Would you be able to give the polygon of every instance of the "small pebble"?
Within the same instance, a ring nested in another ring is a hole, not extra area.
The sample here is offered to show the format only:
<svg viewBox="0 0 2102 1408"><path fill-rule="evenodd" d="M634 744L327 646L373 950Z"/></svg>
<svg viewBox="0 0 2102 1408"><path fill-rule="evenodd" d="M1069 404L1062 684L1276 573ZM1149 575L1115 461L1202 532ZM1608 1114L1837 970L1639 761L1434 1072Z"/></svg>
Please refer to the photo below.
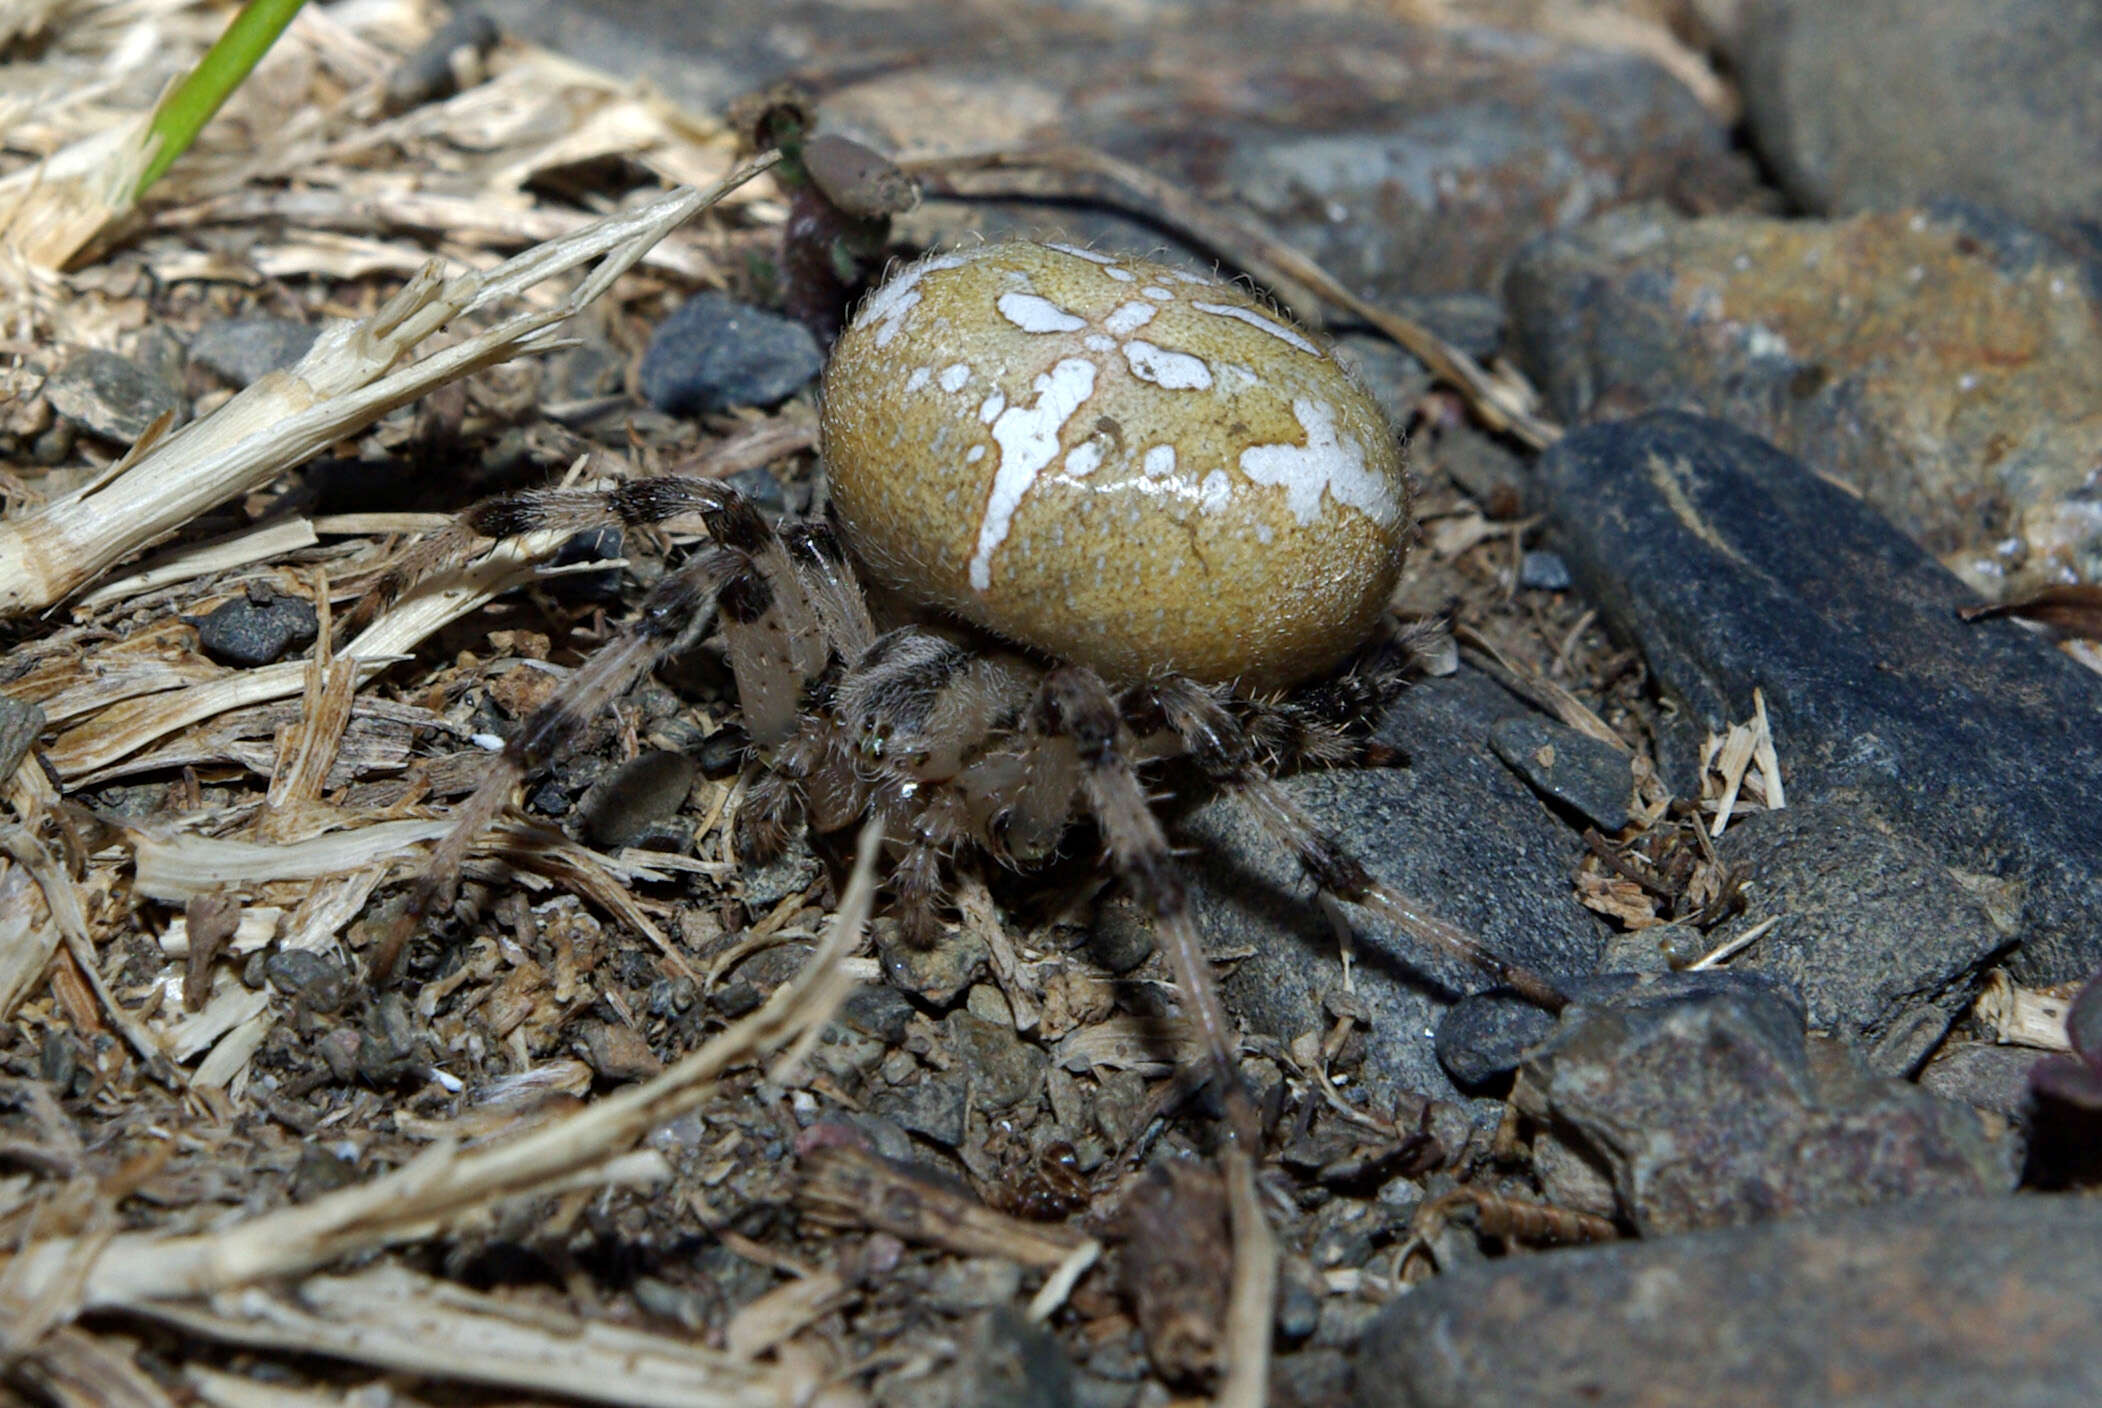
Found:
<svg viewBox="0 0 2102 1408"><path fill-rule="evenodd" d="M761 918L782 900L804 892L821 874L822 866L803 838L795 837L781 856L763 865L746 869L743 873L743 899L748 911L755 920Z"/></svg>
<svg viewBox="0 0 2102 1408"><path fill-rule="evenodd" d="M894 988L864 984L856 988L840 1005L838 1020L856 1030L894 1045L902 1043L915 1010L909 1000Z"/></svg>
<svg viewBox="0 0 2102 1408"><path fill-rule="evenodd" d="M224 603L202 617L183 617L198 630L200 648L209 658L227 665L252 668L272 664L293 650L313 643L319 627L315 607L306 599L278 594L267 583L250 583L245 595Z"/></svg>
<svg viewBox="0 0 2102 1408"><path fill-rule="evenodd" d="M663 1071L663 1063L652 1051L640 1032L626 1023L591 1021L582 1024L580 1033L586 1059L598 1075L609 1080L627 1080L646 1079Z"/></svg>
<svg viewBox="0 0 2102 1408"><path fill-rule="evenodd" d="M990 955L984 940L962 928L944 928L932 944L921 946L905 940L894 922L880 921L873 926L885 975L891 984L936 1006L946 1005L986 971Z"/></svg>
<svg viewBox="0 0 2102 1408"><path fill-rule="evenodd" d="M1628 825L1628 806L1634 782L1630 757L1607 743L1545 719L1521 715L1498 721L1490 730L1489 741L1494 752L1539 793L1575 811L1609 835Z"/></svg>
<svg viewBox="0 0 2102 1408"><path fill-rule="evenodd" d="M690 416L734 406L771 406L814 380L825 361L813 335L802 325L713 291L691 298L660 325L640 365L641 390L650 405L669 414Z"/></svg>
<svg viewBox="0 0 2102 1408"><path fill-rule="evenodd" d="M388 76L385 91L385 108L388 113L401 113L418 106L450 98L460 91L463 80L478 81L482 58L496 45L500 36L496 22L476 9L464 9L456 13Z"/></svg>
<svg viewBox="0 0 2102 1408"><path fill-rule="evenodd" d="M726 477L724 482L735 489L749 502L771 518L776 518L790 510L791 506L788 493L778 478L763 466L737 472Z"/></svg>
<svg viewBox="0 0 2102 1408"><path fill-rule="evenodd" d="M1519 585L1526 590L1565 591L1573 585L1568 567L1559 554L1546 550L1530 550L1522 555L1519 572Z"/></svg>
<svg viewBox="0 0 2102 1408"><path fill-rule="evenodd" d="M110 352L92 349L78 353L46 381L44 392L55 411L95 436L127 444L137 439L162 413L173 411L179 420L186 403L178 388L139 363Z"/></svg>
<svg viewBox="0 0 2102 1408"><path fill-rule="evenodd" d="M340 1010L350 993L349 975L341 964L324 954L300 950L274 950L264 960L263 974L272 986L315 1012L331 1013Z"/></svg>
<svg viewBox="0 0 2102 1408"><path fill-rule="evenodd" d="M1123 976L1141 966L1155 951L1152 926L1136 900L1122 893L1105 897L1097 904L1088 936L1087 953L1112 975Z"/></svg>
<svg viewBox="0 0 2102 1408"><path fill-rule="evenodd" d="M924 1077L906 1086L880 1095L874 1101L874 1111L906 1130L949 1148L959 1147L965 1139L967 1123L966 1089L962 1082Z"/></svg>
<svg viewBox="0 0 2102 1408"><path fill-rule="evenodd" d="M587 839L602 850L635 844L654 825L671 817L685 801L694 779L695 763L681 753L653 751L641 754L601 775L586 791L577 805Z"/></svg>
<svg viewBox="0 0 2102 1408"><path fill-rule="evenodd" d="M294 366L311 349L320 329L296 320L264 315L254 315L227 319L207 324L194 335L189 347L189 359L237 387L246 387L270 372Z"/></svg>
<svg viewBox="0 0 2102 1408"><path fill-rule="evenodd" d="M1021 1039L1010 1026L999 1026L967 1012L952 1012L945 1023L950 1043L960 1063L970 1074L969 1081L977 1104L984 1109L1004 1109L1038 1093L1042 1088L1049 1057L1040 1049Z"/></svg>

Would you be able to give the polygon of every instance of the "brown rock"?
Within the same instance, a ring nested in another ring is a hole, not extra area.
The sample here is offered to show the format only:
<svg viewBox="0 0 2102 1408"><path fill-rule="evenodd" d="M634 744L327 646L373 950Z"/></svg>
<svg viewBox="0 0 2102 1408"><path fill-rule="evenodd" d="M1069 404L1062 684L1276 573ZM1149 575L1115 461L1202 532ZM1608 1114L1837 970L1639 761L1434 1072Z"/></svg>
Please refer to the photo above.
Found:
<svg viewBox="0 0 2102 1408"><path fill-rule="evenodd" d="M1785 221L1736 216L1681 221L1650 211L1621 212L1532 248L1514 267L1507 286L1522 358L1568 420L1610 419L1658 408L1699 409L1769 440L1850 486L1988 596L2075 575L2102 581L2102 513L2088 480L2102 453L2102 309L2091 269L2020 226L1954 207L1822 221Z"/></svg>

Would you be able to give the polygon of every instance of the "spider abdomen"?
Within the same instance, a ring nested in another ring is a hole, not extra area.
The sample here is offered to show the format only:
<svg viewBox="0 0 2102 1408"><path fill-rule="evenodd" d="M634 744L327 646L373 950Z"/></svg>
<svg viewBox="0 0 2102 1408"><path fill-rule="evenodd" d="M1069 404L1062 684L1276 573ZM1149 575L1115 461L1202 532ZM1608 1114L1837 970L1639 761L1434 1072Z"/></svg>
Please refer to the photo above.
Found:
<svg viewBox="0 0 2102 1408"><path fill-rule="evenodd" d="M1325 669L1368 636L1401 570L1410 498L1398 444L1379 407L1324 347L1239 287L1157 264L1066 246L1015 242L929 258L909 267L866 301L837 344L825 381L824 437L832 497L858 557L884 583L1024 644L1125 680L1167 671L1259 689L1280 686Z"/></svg>

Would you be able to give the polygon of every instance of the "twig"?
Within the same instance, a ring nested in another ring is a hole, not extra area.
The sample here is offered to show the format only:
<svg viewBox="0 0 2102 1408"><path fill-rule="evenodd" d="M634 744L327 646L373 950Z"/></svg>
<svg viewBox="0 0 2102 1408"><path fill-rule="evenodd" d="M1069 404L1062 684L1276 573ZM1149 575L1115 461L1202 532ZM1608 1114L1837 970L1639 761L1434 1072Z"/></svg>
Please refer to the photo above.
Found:
<svg viewBox="0 0 2102 1408"><path fill-rule="evenodd" d="M872 905L880 828L873 823L863 829L857 860L831 927L805 969L762 1007L662 1074L500 1144L464 1151L445 1140L394 1172L300 1206L284 1208L204 1233L177 1235L135 1232L113 1238L82 1275L76 1309L143 1308L158 1302L205 1296L275 1277L300 1274L345 1257L433 1234L453 1219L506 1199L590 1181L648 1134L704 1103L725 1070L758 1054L780 1050L823 1029L850 987L839 962L858 940ZM16 1297L33 1298L64 1273L79 1252L78 1238L64 1237L29 1243L8 1264L9 1289Z"/></svg>
<svg viewBox="0 0 2102 1408"><path fill-rule="evenodd" d="M796 1195L798 1205L814 1220L827 1225L885 1231L913 1243L935 1246L969 1255L993 1255L1043 1269L1058 1269L1088 1238L1060 1225L1028 1222L994 1210L959 1190L931 1182L862 1148L837 1143L810 1150L803 1158L803 1176Z"/></svg>
<svg viewBox="0 0 2102 1408"><path fill-rule="evenodd" d="M100 975L98 957L78 895L69 878L36 837L22 826L0 827L0 848L4 848L38 884L69 953L115 1026L144 1063L151 1077L177 1090L182 1088L181 1078L150 1032L121 1006Z"/></svg>
<svg viewBox="0 0 2102 1408"><path fill-rule="evenodd" d="M1733 956L1747 948L1777 925L1782 916L1775 915L1759 922L1738 935L1717 946L1688 966L1686 971L1701 971L1716 968Z"/></svg>
<svg viewBox="0 0 2102 1408"><path fill-rule="evenodd" d="M1277 1281L1276 1242L1262 1211L1252 1158L1245 1150L1232 1149L1223 1156L1233 1241L1233 1274L1225 1325L1226 1371L1216 1399L1217 1408L1262 1408L1268 1399L1270 1344L1274 1322Z"/></svg>

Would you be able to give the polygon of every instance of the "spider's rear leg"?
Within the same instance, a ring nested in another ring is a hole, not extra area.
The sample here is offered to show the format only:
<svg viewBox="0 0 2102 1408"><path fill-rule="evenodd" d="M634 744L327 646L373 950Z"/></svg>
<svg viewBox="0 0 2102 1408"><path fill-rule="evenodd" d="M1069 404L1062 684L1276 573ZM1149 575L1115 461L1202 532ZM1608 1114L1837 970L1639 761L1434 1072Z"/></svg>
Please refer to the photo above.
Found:
<svg viewBox="0 0 2102 1408"><path fill-rule="evenodd" d="M1098 824L1116 868L1154 920L1184 1002L1218 1075L1230 1127L1236 1138L1252 1155L1258 1148L1259 1126L1254 1105L1238 1071L1238 1037L1221 1004L1209 959L1205 956L1188 903L1186 885L1131 760L1132 738L1115 701L1099 676L1082 667L1061 667L1045 676L1031 726L1070 741L1079 761L1081 793Z"/></svg>
<svg viewBox="0 0 2102 1408"><path fill-rule="evenodd" d="M1464 961L1549 1012L1561 1011L1568 999L1551 980L1508 959L1373 876L1337 837L1319 827L1261 766L1243 729L1213 692L1185 679L1171 678L1144 685L1151 704L1205 775L1238 796L1251 815L1293 854L1307 874L1326 892L1372 911L1421 942Z"/></svg>
<svg viewBox="0 0 2102 1408"><path fill-rule="evenodd" d="M1240 727L1250 751L1272 771L1291 772L1305 767L1386 766L1397 760L1398 752L1365 736L1363 721L1381 718L1409 684L1407 661L1391 652L1350 671L1287 696L1269 699L1235 698L1221 702Z"/></svg>

